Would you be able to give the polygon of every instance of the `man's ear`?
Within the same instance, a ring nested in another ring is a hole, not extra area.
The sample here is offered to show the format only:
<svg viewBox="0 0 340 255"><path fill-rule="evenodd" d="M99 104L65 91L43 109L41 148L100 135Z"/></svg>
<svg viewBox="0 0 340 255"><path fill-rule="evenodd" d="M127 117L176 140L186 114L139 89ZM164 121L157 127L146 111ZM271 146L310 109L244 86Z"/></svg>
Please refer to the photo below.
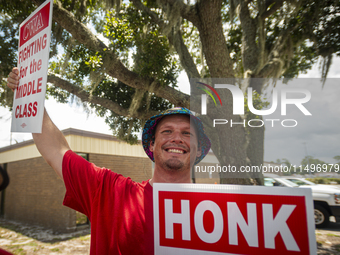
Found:
<svg viewBox="0 0 340 255"><path fill-rule="evenodd" d="M198 147L196 155L196 157L200 157L202 154L202 152L201 147Z"/></svg>
<svg viewBox="0 0 340 255"><path fill-rule="evenodd" d="M154 140L150 141L149 148L150 151L153 152L154 145L154 141L152 141Z"/></svg>

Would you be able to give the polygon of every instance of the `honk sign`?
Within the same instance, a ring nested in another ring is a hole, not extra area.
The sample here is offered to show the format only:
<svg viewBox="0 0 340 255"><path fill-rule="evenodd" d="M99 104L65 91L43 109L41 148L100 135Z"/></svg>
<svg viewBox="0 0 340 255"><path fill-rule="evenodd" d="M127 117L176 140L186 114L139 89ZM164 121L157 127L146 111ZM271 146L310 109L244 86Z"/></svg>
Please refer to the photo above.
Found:
<svg viewBox="0 0 340 255"><path fill-rule="evenodd" d="M250 187L232 185L170 184L154 184L154 230L155 254L271 254L316 254L312 197L309 189L294 188L258 187Z"/></svg>
<svg viewBox="0 0 340 255"><path fill-rule="evenodd" d="M14 94L12 117L12 132L24 132L41 133L44 108L44 102L45 98L49 56L53 4L53 0L45 2L39 7L20 25L19 30L18 67L19 71L19 85Z"/></svg>

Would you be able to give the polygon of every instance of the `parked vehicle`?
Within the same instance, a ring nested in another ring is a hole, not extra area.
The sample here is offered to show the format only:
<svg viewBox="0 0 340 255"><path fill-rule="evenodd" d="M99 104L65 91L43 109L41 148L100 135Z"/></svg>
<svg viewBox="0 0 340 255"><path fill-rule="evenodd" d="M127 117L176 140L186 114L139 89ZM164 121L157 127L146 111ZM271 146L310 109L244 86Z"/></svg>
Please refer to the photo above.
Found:
<svg viewBox="0 0 340 255"><path fill-rule="evenodd" d="M305 179L306 178L301 178L288 176L284 178L300 186L306 186L304 185L311 186L317 186L325 188L332 188L339 189L340 191L340 187L339 186L331 185L320 184L316 184L310 181Z"/></svg>
<svg viewBox="0 0 340 255"><path fill-rule="evenodd" d="M290 187L311 188L314 203L314 207L315 225L320 228L326 227L329 223L329 217L334 216L337 222L340 222L340 189L336 187L331 187L327 185L319 185L309 184L303 185L299 182L300 185L292 181L287 178L280 178L279 176L275 176L272 174L269 176L265 174L264 183L265 186L277 186Z"/></svg>

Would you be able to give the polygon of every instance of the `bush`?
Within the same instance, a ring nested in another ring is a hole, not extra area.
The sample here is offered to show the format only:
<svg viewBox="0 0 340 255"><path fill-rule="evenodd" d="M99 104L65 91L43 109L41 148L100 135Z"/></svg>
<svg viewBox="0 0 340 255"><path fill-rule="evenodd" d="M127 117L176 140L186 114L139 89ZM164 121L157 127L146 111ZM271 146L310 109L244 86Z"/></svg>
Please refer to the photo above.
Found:
<svg viewBox="0 0 340 255"><path fill-rule="evenodd" d="M306 179L317 184L330 184L332 182L337 182L335 183L340 184L340 178L323 178L320 177L316 178L308 178Z"/></svg>
<svg viewBox="0 0 340 255"><path fill-rule="evenodd" d="M340 184L340 179L338 178L329 178L330 182L337 182L335 183Z"/></svg>

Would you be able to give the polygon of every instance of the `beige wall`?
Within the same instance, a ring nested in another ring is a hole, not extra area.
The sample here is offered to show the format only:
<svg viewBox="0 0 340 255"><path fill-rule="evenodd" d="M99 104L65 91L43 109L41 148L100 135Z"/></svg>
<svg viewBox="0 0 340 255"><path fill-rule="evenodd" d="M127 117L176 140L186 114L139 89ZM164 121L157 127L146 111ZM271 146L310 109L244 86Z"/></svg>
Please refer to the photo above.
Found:
<svg viewBox="0 0 340 255"><path fill-rule="evenodd" d="M53 170L45 161L42 157L31 159L12 162L7 164L7 171L11 182L5 191L5 206L4 215L5 219L14 220L30 224L43 226L54 230L55 231L66 232L74 230L76 226L76 215L74 211L62 205L62 203L66 190L63 182L56 174Z"/></svg>
<svg viewBox="0 0 340 255"><path fill-rule="evenodd" d="M145 181L152 178L152 161L148 158L134 157L114 155L93 154L89 154L89 161L100 167L104 167L110 169L115 172L121 174L126 177L130 177L133 181L140 182Z"/></svg>

